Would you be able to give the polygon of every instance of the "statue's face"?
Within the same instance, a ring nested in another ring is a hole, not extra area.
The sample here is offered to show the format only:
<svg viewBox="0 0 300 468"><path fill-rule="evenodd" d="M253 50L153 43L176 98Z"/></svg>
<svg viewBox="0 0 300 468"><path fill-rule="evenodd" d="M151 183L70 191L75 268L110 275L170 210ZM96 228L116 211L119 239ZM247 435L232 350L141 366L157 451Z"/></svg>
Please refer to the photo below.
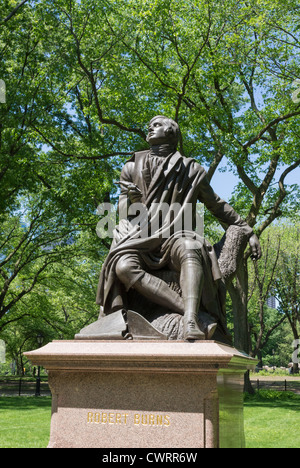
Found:
<svg viewBox="0 0 300 468"><path fill-rule="evenodd" d="M152 146L164 144L169 142L170 138L169 134L166 130L165 119L158 117L158 118L152 121L149 125L148 131L147 142Z"/></svg>

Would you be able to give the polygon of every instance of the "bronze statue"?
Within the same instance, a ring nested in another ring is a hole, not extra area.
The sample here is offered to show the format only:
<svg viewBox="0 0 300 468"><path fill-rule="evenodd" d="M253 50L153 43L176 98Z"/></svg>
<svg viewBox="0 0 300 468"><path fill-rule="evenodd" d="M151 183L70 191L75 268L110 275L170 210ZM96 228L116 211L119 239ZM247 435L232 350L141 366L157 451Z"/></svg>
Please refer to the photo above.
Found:
<svg viewBox="0 0 300 468"><path fill-rule="evenodd" d="M160 332L167 333L169 339L202 340L213 338L218 328L226 343L230 341L226 327L225 308L224 279L217 256L217 250L195 231L195 209L197 201L203 202L209 211L222 223L238 234L239 239L249 241L253 257L258 259L262 256L259 240L245 221L224 201L217 196L210 185L205 171L195 160L184 157L177 151L180 129L176 122L164 116L156 116L150 121L147 140L150 146L150 150L135 153L123 168L120 181L121 193L119 200L120 221L115 231L112 246L101 272L96 302L101 306L99 321L90 328L83 330L79 338L89 335L96 338L97 333L91 330L105 324L102 338L110 337L112 316L118 323L117 314L121 313L126 323L126 313L133 311ZM139 223L135 223L136 216L131 207L145 208L144 216L139 216ZM187 230L181 221L192 212L192 224ZM128 319L134 325L133 314L129 314ZM175 321L177 325L175 336L173 332ZM176 210L171 209L175 205L181 208ZM171 207L166 213L162 208ZM123 326L122 336L127 335Z"/></svg>

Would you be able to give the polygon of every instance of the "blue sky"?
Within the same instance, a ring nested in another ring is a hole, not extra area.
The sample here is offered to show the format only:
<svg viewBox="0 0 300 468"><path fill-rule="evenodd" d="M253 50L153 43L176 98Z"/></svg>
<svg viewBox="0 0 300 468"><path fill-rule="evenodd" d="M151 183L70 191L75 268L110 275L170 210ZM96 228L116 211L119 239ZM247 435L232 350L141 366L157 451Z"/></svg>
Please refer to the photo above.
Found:
<svg viewBox="0 0 300 468"><path fill-rule="evenodd" d="M222 172L216 171L211 181L211 185L216 193L222 198L227 201L230 199L234 191L234 189L240 180L238 177L228 170L226 173ZM300 169L299 167L286 177L286 184L289 185L298 184L299 186L300 180ZM277 182L284 169L281 168L281 169L276 180ZM226 167L226 160L225 159L221 167L222 168Z"/></svg>

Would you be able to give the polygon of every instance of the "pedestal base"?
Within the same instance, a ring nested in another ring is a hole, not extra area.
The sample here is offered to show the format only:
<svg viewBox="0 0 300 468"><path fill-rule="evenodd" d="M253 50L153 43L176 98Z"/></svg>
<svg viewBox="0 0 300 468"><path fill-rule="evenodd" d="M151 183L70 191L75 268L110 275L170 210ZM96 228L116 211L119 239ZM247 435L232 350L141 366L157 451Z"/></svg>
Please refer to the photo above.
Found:
<svg viewBox="0 0 300 468"><path fill-rule="evenodd" d="M44 366L49 371L49 383L52 393L52 410L50 448L207 448L227 447L240 448L244 446L243 401L244 372L255 367L256 362L233 348L212 341L189 343L184 342L98 341L55 341L26 355L34 365Z"/></svg>

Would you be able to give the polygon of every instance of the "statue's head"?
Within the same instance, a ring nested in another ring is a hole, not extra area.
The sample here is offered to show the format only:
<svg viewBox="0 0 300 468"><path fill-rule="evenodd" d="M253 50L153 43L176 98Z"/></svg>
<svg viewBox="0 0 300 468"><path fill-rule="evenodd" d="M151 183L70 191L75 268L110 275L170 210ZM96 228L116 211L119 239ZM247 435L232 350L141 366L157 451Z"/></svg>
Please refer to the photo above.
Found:
<svg viewBox="0 0 300 468"><path fill-rule="evenodd" d="M149 122L147 141L151 147L152 146L167 144L171 144L176 150L178 143L180 134L180 130L178 124L173 120L167 117L163 116L156 116Z"/></svg>

